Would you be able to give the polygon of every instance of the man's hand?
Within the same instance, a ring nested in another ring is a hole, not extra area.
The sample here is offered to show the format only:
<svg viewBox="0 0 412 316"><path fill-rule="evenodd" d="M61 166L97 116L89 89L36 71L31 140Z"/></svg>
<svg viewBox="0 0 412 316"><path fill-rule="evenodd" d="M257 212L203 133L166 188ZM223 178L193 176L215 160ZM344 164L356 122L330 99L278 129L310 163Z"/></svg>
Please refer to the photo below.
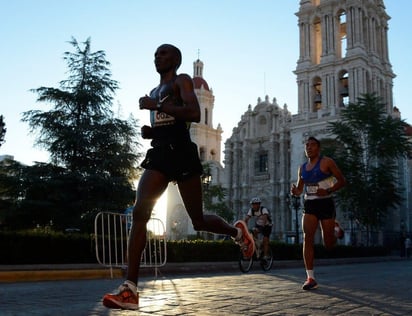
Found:
<svg viewBox="0 0 412 316"><path fill-rule="evenodd" d="M157 105L156 101L148 96L147 94L139 99L139 108L142 109L155 110Z"/></svg>
<svg viewBox="0 0 412 316"><path fill-rule="evenodd" d="M299 196L301 192L300 192L295 184L292 184L291 188L290 193L295 196Z"/></svg>
<svg viewBox="0 0 412 316"><path fill-rule="evenodd" d="M143 139L152 139L153 137L153 132L151 127L146 125L144 125L143 127L142 125L141 131L141 135Z"/></svg>

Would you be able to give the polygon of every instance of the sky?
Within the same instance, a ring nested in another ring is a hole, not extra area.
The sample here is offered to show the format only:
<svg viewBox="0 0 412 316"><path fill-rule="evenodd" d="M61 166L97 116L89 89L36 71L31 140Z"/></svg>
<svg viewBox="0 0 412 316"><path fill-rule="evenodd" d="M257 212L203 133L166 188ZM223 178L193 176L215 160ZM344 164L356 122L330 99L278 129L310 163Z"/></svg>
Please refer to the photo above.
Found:
<svg viewBox="0 0 412 316"><path fill-rule="evenodd" d="M160 44L171 43L180 48L184 57L179 72L193 75L193 62L198 58L204 62L203 77L208 83L215 97L213 125L221 124L223 130L222 143L229 137L249 105L255 106L259 97L264 99L267 94L271 100L275 97L280 107L286 103L292 113L297 113L297 94L296 77L293 73L298 59L298 32L296 12L299 8L299 1L285 0L214 0L204 1L182 0L169 1L161 0L77 0L67 1L45 0L0 0L0 37L2 41L0 52L0 115L4 116L7 130L5 142L0 148L0 155L11 155L18 161L30 165L35 161L48 161L48 152L34 146L35 137L29 133L28 124L21 122L23 112L31 110L49 111L51 104L36 102L37 95L29 90L43 86L59 88L59 81L67 79L67 66L63 59L64 52L74 50L68 42L74 37L79 43L91 38L91 51L102 50L106 51L106 59L111 63L112 79L119 82L120 88L115 95L113 111L125 119L132 113L140 121L140 126L149 123L148 111L139 111L136 101L158 84L159 78L153 64L153 53ZM412 73L411 50L412 37L406 33L412 10L412 0L385 0L385 6L389 17L389 56L395 75L393 92L395 106L399 107L403 119L412 124L412 108L409 101L409 77Z"/></svg>

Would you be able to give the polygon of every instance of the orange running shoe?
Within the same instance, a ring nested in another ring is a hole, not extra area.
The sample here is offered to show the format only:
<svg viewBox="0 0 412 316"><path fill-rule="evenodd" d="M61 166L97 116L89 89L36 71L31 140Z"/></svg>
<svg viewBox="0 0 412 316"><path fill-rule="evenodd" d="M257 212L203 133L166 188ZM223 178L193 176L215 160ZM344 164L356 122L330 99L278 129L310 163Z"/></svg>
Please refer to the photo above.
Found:
<svg viewBox="0 0 412 316"><path fill-rule="evenodd" d="M133 310L138 310L138 293L135 294L129 287L126 283L119 286L119 293L115 294L108 294L104 295L103 300L103 305L108 308L118 309Z"/></svg>
<svg viewBox="0 0 412 316"><path fill-rule="evenodd" d="M255 244L253 236L250 233L245 222L241 220L239 220L234 223L234 226L240 229L243 235L239 238L235 239L235 241L241 248L245 257L249 258L252 257L255 250Z"/></svg>
<svg viewBox="0 0 412 316"><path fill-rule="evenodd" d="M317 282L312 278L307 278L307 279L303 285L302 288L303 290L307 290L316 289L318 286Z"/></svg>

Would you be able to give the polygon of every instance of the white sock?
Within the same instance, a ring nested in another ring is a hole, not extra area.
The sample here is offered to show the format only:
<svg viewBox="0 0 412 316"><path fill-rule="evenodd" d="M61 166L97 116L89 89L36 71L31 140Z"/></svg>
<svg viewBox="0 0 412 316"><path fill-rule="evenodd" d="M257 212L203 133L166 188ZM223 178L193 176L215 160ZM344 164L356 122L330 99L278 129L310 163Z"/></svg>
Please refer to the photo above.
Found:
<svg viewBox="0 0 412 316"><path fill-rule="evenodd" d="M309 278L315 279L314 278L314 270L306 270L307 276Z"/></svg>
<svg viewBox="0 0 412 316"><path fill-rule="evenodd" d="M236 242L237 242L241 240L242 238L242 230L240 228L236 227L235 228L237 229L237 233L236 237L230 237Z"/></svg>
<svg viewBox="0 0 412 316"><path fill-rule="evenodd" d="M237 231L238 231L237 234L236 238L234 239L239 240L242 238L242 230L240 228L236 227Z"/></svg>
<svg viewBox="0 0 412 316"><path fill-rule="evenodd" d="M134 293L136 294L137 292L137 285L133 282L129 280L126 280L123 284L127 285L129 289L131 289L133 292Z"/></svg>

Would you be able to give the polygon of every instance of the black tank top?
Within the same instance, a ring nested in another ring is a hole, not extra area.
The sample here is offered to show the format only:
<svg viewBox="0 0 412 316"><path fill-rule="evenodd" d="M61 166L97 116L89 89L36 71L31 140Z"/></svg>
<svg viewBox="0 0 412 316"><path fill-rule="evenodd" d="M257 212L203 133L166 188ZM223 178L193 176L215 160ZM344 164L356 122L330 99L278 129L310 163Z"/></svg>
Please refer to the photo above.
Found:
<svg viewBox="0 0 412 316"><path fill-rule="evenodd" d="M150 110L150 119L153 130L153 139L151 143L153 147L158 146L191 142L190 133L189 134L190 123L176 119L172 116L156 110ZM150 96L151 98L160 100L172 99L176 106L183 106L183 102L179 94L178 96L173 88L176 77L174 79L166 83L160 85L151 91Z"/></svg>

